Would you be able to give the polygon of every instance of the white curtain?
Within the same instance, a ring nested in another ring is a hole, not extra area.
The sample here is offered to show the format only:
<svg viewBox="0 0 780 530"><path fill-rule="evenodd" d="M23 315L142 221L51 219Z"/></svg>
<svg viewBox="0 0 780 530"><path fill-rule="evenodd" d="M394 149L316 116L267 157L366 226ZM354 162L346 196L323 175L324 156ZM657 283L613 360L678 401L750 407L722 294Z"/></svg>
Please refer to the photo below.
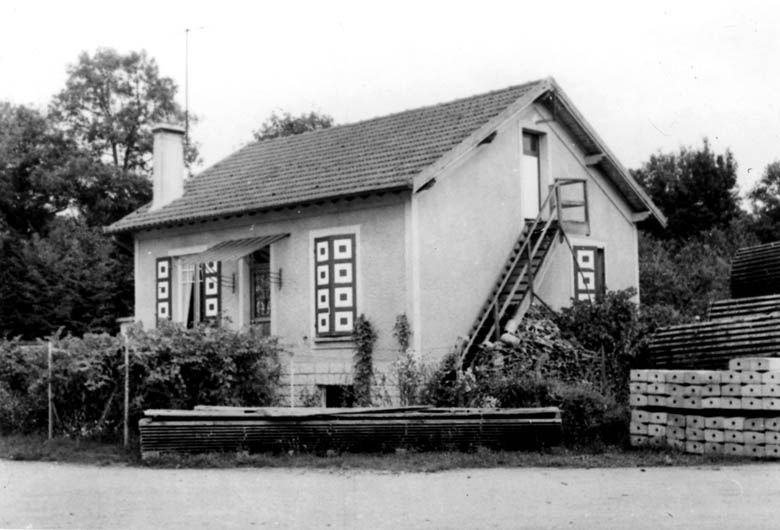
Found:
<svg viewBox="0 0 780 530"><path fill-rule="evenodd" d="M196 267L193 265L184 265L180 260L179 264L180 278L180 298L179 311L177 321L183 323L187 323L190 307L193 302L193 296L195 280L195 275Z"/></svg>

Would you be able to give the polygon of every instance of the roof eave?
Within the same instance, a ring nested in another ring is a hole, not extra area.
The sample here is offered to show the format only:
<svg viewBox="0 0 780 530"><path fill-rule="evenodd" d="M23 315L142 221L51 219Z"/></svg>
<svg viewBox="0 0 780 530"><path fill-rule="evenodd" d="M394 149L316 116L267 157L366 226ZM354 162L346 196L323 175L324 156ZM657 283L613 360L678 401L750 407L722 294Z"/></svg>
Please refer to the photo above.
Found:
<svg viewBox="0 0 780 530"><path fill-rule="evenodd" d="M344 193L314 198L302 201L298 200L278 203L255 208L221 212L217 214L209 214L195 215L168 220L135 223L113 228L123 220L115 222L111 225L103 227L103 232L110 235L173 227L240 216L257 214L272 211L312 205L325 201L344 200L365 196L389 193L395 193L412 190L411 184L405 184L393 186L382 187L351 193Z"/></svg>
<svg viewBox="0 0 780 530"><path fill-rule="evenodd" d="M667 227L667 218L656 205L637 181L630 174L586 120L579 112L553 78L548 79L550 88L556 99L556 103L560 104L562 108L590 138L598 147L604 157L600 163L613 171L622 179L634 195L663 227Z"/></svg>
<svg viewBox="0 0 780 530"><path fill-rule="evenodd" d="M487 136L493 132L514 115L530 105L539 97L550 89L550 78L536 82L535 86L496 116L477 129L464 140L424 169L414 178L413 191L417 192L440 174L473 152Z"/></svg>

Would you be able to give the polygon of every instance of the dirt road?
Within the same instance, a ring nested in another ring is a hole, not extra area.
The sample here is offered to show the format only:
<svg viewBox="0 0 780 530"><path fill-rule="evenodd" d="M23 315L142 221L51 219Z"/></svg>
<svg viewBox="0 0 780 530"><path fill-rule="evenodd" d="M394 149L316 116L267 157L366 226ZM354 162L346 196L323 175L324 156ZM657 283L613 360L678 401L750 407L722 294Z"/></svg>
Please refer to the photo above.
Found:
<svg viewBox="0 0 780 530"><path fill-rule="evenodd" d="M649 528L780 528L780 464L761 464L716 468L582 469L516 469L462 470L430 474L314 471L269 469L175 470L116 467L94 467L49 463L0 461L0 527L65 528L369 528L376 529L423 528Z"/></svg>

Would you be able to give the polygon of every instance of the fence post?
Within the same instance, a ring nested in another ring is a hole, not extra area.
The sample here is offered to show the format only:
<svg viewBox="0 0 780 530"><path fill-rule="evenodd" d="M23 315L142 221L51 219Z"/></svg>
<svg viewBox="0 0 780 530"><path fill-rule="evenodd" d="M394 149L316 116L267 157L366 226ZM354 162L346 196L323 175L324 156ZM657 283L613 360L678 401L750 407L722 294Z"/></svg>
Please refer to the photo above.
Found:
<svg viewBox="0 0 780 530"><path fill-rule="evenodd" d="M52 440L53 436L53 399L52 378L53 374L52 361L52 351L53 349L51 340L48 341L47 354L48 378L48 440Z"/></svg>
<svg viewBox="0 0 780 530"><path fill-rule="evenodd" d="M127 335L123 333L124 351L124 363L125 367L124 374L124 416L123 423L124 447L127 448L129 444L129 351Z"/></svg>
<svg viewBox="0 0 780 530"><path fill-rule="evenodd" d="M294 360L292 354L290 357L290 381L289 385L290 401L290 408L294 408L295 404L294 403L294 375L295 377L294 368Z"/></svg>

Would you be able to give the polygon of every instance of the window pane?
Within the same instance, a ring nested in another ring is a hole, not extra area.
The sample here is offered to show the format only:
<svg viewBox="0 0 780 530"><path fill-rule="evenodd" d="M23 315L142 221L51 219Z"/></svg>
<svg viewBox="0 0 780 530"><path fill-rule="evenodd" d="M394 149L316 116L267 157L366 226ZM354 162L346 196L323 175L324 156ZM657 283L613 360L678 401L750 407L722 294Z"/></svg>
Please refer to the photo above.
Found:
<svg viewBox="0 0 780 530"><path fill-rule="evenodd" d="M523 154L538 157L539 155L539 136L535 134L523 132Z"/></svg>

